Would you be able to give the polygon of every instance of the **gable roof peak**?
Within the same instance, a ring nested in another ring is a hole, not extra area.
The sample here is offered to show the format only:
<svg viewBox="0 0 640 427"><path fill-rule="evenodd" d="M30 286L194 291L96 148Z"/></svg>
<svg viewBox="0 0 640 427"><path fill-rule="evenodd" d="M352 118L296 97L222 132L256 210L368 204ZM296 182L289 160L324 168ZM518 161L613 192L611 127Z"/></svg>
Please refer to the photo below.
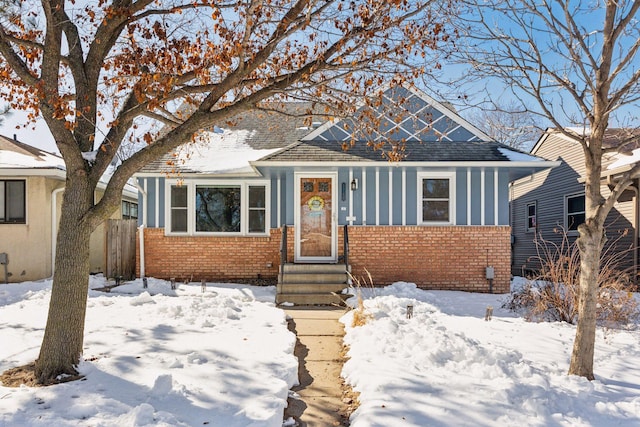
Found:
<svg viewBox="0 0 640 427"><path fill-rule="evenodd" d="M328 121L323 125L302 138L303 141L321 140L338 142L353 141L379 142L384 141L405 141L428 142L444 141L459 142L492 142L490 137L464 119L447 103L438 101L413 85L400 84L394 86L390 85L377 91L365 101L361 102L352 116Z"/></svg>

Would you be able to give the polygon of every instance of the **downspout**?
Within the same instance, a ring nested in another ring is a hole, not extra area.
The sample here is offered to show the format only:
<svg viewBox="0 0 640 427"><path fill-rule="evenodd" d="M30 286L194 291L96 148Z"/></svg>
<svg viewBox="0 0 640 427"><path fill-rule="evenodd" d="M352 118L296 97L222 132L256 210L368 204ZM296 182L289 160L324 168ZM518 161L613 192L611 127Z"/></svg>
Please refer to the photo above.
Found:
<svg viewBox="0 0 640 427"><path fill-rule="evenodd" d="M139 184L136 179L136 186L138 190L142 195L142 224L138 227L139 233L140 261L140 277L143 278L145 277L145 261L144 238L144 230L146 226L147 222L147 193Z"/></svg>
<svg viewBox="0 0 640 427"><path fill-rule="evenodd" d="M53 190L51 194L51 204L52 210L51 214L52 222L51 231L52 229L51 240L51 277L53 277L55 269L56 248L57 242L57 228L58 224L57 215L57 197L58 193L64 192L65 187L61 187Z"/></svg>

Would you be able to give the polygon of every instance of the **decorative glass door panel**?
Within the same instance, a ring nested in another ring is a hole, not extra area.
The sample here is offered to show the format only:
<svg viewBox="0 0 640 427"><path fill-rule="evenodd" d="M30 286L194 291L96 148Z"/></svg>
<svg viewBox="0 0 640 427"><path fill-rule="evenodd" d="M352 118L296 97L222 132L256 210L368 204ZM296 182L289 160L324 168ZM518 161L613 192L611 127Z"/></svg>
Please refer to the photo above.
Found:
<svg viewBox="0 0 640 427"><path fill-rule="evenodd" d="M328 177L301 177L299 182L300 188L300 215L299 254L301 258L315 258L320 259L332 257L333 239L332 200L332 178Z"/></svg>

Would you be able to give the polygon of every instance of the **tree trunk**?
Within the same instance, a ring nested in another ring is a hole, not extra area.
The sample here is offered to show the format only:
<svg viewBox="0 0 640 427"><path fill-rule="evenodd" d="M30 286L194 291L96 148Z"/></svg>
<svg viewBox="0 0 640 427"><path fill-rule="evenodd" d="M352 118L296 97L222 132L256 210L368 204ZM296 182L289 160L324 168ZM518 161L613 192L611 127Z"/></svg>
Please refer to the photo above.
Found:
<svg viewBox="0 0 640 427"><path fill-rule="evenodd" d="M578 240L578 245L580 252L580 262L581 266L580 277L580 285L577 329L570 363L569 374L583 376L590 380L594 379L593 367L596 326L596 312L600 258L603 239L602 231L590 229L585 225Z"/></svg>
<svg viewBox="0 0 640 427"><path fill-rule="evenodd" d="M88 291L88 278L90 270L89 255L91 228L84 219L93 202L93 190L85 177L73 179L68 178L64 194L56 247L55 267L48 318L39 357L36 361L36 375L40 383L45 384L55 382L59 375L77 375L76 371L83 349L83 340Z"/></svg>

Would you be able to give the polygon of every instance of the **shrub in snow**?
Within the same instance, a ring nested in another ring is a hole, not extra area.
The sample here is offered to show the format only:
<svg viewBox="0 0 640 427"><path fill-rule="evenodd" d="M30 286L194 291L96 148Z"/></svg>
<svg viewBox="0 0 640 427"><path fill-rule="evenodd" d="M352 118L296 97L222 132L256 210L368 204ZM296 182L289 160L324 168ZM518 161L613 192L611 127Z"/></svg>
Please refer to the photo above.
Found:
<svg viewBox="0 0 640 427"><path fill-rule="evenodd" d="M374 288L373 280L369 272L365 268L368 278L368 280L364 278L357 278L349 274L350 279L356 290L357 305L353 313L352 327L362 326L372 319L372 315L365 311L362 293L362 287Z"/></svg>
<svg viewBox="0 0 640 427"><path fill-rule="evenodd" d="M504 303L503 307L522 314L529 321L561 321L574 324L577 320L578 309L580 261L577 243L570 243L566 231L561 229L562 239L560 244L544 240L540 237L536 238L537 256L532 260L541 266L538 271L526 280L524 285L514 290L508 300ZM599 324L610 327L621 326L634 322L639 316L638 305L632 292L634 287L630 282L628 274L618 266L625 253L613 250L616 244L612 244L602 254L598 279L599 289L597 307L597 317Z"/></svg>

